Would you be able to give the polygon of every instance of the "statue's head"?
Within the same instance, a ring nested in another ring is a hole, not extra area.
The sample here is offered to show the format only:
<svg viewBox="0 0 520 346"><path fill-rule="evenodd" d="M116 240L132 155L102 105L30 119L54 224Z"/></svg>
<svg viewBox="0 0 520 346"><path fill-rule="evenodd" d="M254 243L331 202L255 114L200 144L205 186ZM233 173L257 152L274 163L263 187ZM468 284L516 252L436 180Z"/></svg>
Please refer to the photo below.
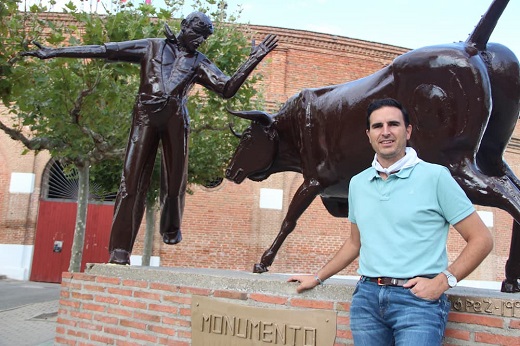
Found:
<svg viewBox="0 0 520 346"><path fill-rule="evenodd" d="M185 47L189 51L194 52L214 31L212 23L208 16L201 12L196 11L189 14L186 18L182 20L181 25L181 31L178 40L181 46Z"/></svg>
<svg viewBox="0 0 520 346"><path fill-rule="evenodd" d="M190 28L196 32L202 35L206 38L213 34L214 30L212 22L209 17L205 14L201 12L196 11L189 14L181 23L181 29Z"/></svg>

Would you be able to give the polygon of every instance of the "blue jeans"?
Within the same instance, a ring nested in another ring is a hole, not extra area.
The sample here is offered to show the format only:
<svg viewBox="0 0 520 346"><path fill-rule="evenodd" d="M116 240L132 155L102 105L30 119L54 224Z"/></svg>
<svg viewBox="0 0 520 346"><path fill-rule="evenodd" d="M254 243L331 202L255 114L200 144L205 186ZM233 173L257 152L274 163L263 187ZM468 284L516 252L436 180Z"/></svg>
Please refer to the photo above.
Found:
<svg viewBox="0 0 520 346"><path fill-rule="evenodd" d="M430 301L417 297L407 288L391 286L379 286L375 283L363 281L359 281L354 292L350 312L350 324L355 346L378 346L389 345L403 346L407 345L411 346L422 345L428 346L441 345L447 321L448 314L451 306L444 293L438 300Z"/></svg>

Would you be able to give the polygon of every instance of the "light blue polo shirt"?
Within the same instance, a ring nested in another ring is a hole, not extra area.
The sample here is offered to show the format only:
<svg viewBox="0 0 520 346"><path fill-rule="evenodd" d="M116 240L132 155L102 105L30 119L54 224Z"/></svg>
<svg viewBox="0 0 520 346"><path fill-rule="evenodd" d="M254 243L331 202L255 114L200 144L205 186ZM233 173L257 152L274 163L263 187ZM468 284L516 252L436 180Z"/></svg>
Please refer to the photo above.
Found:
<svg viewBox="0 0 520 346"><path fill-rule="evenodd" d="M446 244L450 224L454 225L468 216L475 210L473 205L445 167L422 161L412 167L406 168L397 173L390 175L387 180L383 180L374 168L370 167L352 178L349 189L349 219L359 227L361 239L358 274L370 277L382 277L409 278L420 275L437 274L448 267Z"/></svg>

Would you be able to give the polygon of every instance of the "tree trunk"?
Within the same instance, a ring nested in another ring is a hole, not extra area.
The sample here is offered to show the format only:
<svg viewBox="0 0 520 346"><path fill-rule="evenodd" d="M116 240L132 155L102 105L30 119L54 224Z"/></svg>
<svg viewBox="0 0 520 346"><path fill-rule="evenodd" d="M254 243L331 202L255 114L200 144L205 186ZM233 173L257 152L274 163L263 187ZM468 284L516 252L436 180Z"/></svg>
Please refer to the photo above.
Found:
<svg viewBox="0 0 520 346"><path fill-rule="evenodd" d="M71 253L71 257L68 272L80 272L83 252L85 235L88 205L89 187L89 164L86 163L81 166L77 165L78 173L78 191L77 210L75 227L74 236Z"/></svg>
<svg viewBox="0 0 520 346"><path fill-rule="evenodd" d="M155 202L152 198L147 198L146 203L146 229L144 239L142 261L142 266L150 266L150 259L152 254L153 244L153 238L155 231Z"/></svg>

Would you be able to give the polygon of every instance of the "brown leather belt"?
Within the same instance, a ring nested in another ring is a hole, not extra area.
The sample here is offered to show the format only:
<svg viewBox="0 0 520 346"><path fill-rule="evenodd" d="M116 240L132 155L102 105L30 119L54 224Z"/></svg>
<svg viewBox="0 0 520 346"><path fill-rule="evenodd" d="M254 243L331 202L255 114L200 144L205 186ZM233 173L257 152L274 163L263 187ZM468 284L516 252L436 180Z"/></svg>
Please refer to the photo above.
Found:
<svg viewBox="0 0 520 346"><path fill-rule="evenodd" d="M396 278L386 277L374 277L376 278L363 276L361 278L362 281L367 281L371 282L376 283L381 286L397 286L401 287L406 283L407 283L409 279Z"/></svg>

